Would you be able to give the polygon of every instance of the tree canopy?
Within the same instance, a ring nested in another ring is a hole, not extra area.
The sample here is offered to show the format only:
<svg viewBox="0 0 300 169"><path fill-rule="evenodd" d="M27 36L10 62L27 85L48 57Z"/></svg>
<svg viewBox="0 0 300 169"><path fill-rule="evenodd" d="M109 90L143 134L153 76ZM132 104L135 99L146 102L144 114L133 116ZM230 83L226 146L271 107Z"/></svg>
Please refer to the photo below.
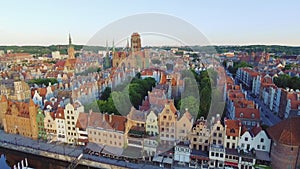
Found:
<svg viewBox="0 0 300 169"><path fill-rule="evenodd" d="M283 74L277 77L275 77L273 81L276 86L283 88L288 88L296 90L296 89L300 89L300 78L295 76L293 77L290 76L286 74Z"/></svg>

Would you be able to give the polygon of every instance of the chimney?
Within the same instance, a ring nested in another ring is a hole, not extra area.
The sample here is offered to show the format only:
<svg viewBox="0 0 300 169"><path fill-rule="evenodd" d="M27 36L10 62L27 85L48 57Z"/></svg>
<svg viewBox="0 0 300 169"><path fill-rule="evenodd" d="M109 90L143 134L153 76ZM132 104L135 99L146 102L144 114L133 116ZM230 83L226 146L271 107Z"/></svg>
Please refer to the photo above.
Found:
<svg viewBox="0 0 300 169"><path fill-rule="evenodd" d="M115 114L113 113L109 115L109 123L113 122L112 121L112 116Z"/></svg>
<svg viewBox="0 0 300 169"><path fill-rule="evenodd" d="M103 123L105 120L106 113L102 113Z"/></svg>

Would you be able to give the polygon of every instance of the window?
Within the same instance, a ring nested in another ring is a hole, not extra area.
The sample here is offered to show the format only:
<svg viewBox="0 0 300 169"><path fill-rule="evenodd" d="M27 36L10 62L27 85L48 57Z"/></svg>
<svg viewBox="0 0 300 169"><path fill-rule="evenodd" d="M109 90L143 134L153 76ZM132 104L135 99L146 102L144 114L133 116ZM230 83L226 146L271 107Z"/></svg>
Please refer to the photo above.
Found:
<svg viewBox="0 0 300 169"><path fill-rule="evenodd" d="M222 137L222 133L219 133L219 137Z"/></svg>
<svg viewBox="0 0 300 169"><path fill-rule="evenodd" d="M214 156L214 152L211 152L211 156Z"/></svg>
<svg viewBox="0 0 300 169"><path fill-rule="evenodd" d="M260 142L264 142L264 139L262 138L261 137Z"/></svg>
<svg viewBox="0 0 300 169"><path fill-rule="evenodd" d="M197 138L192 139L194 140L195 143L197 140Z"/></svg>
<svg viewBox="0 0 300 169"><path fill-rule="evenodd" d="M213 133L213 136L216 137L217 135L217 133Z"/></svg>
<svg viewBox="0 0 300 169"><path fill-rule="evenodd" d="M245 141L248 141L248 137L245 137Z"/></svg>
<svg viewBox="0 0 300 169"><path fill-rule="evenodd" d="M264 151L266 147L263 145L262 148Z"/></svg>
<svg viewBox="0 0 300 169"><path fill-rule="evenodd" d="M220 153L220 157L223 158L223 153Z"/></svg>
<svg viewBox="0 0 300 169"><path fill-rule="evenodd" d="M242 118L243 117L243 113L240 113L240 117Z"/></svg>
<svg viewBox="0 0 300 169"><path fill-rule="evenodd" d="M220 127L217 127L217 131L220 131Z"/></svg>

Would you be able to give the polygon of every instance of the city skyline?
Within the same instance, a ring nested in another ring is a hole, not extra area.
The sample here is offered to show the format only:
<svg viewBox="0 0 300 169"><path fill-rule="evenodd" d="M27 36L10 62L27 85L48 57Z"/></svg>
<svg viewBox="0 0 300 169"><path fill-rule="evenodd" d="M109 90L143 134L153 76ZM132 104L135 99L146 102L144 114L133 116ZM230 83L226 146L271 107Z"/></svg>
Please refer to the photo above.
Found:
<svg viewBox="0 0 300 169"><path fill-rule="evenodd" d="M107 3L100 1L94 1L91 3L85 3L81 1L67 1L61 2L57 1L45 2L28 1L24 2L20 1L13 1L11 2L1 2L1 6L5 7L1 11L1 19L0 34L2 38L0 45L38 45L67 44L67 38L69 31L72 35L74 45L75 44L85 45L97 32L106 26L125 17L145 13L161 13L176 17L189 23L201 32L207 39L210 45L254 45L258 44L267 45L277 45L300 46L299 29L300 23L295 21L293 18L299 18L300 14L296 9L300 2L295 1L274 3L270 1L262 2L258 1L250 2L234 2L230 3L220 2L201 2L187 3L176 1L153 2L149 3L134 1L129 2ZM144 41L144 46L148 46L147 41ZM157 43L158 46L165 45ZM106 39L105 40L112 41L112 39Z"/></svg>

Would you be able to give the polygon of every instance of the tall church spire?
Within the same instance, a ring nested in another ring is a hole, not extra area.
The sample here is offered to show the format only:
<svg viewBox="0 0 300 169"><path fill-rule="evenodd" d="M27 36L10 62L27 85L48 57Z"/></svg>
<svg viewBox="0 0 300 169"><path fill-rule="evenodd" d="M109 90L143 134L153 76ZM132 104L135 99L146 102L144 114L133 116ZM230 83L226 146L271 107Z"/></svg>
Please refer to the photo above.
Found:
<svg viewBox="0 0 300 169"><path fill-rule="evenodd" d="M69 46L73 44L72 43L70 32L69 35Z"/></svg>
<svg viewBox="0 0 300 169"><path fill-rule="evenodd" d="M70 32L69 35L69 40L68 53L69 59L75 59L75 53L74 46L73 48Z"/></svg>
<svg viewBox="0 0 300 169"><path fill-rule="evenodd" d="M112 47L112 51L114 54L115 50L115 47L114 40L113 38Z"/></svg>

